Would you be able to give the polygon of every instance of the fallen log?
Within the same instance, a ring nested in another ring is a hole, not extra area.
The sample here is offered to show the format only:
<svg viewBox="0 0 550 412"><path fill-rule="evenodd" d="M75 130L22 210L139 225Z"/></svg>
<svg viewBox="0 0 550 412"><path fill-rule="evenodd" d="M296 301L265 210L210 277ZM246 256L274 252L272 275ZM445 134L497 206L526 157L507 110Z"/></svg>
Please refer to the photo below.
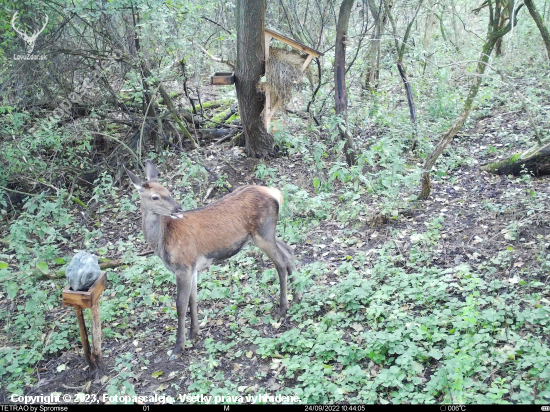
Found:
<svg viewBox="0 0 550 412"><path fill-rule="evenodd" d="M219 99L221 100L216 100L205 102L202 103L202 108L205 109L212 109L220 107L230 106L234 103L234 99Z"/></svg>
<svg viewBox="0 0 550 412"><path fill-rule="evenodd" d="M190 112L186 110L183 110L179 111L180 116L185 119L188 123L193 123L197 126L199 126L204 122L204 118L199 115L195 115Z"/></svg>
<svg viewBox="0 0 550 412"><path fill-rule="evenodd" d="M207 128L212 128L216 126L216 124L223 124L235 113L235 109L232 106L222 111L212 117L209 122L205 123Z"/></svg>
<svg viewBox="0 0 550 412"><path fill-rule="evenodd" d="M550 173L550 142L542 146L537 146L526 151L524 153L516 154L503 161L489 164L482 167L483 170L500 175L506 175L511 174L516 176L521 174L522 170L527 170L536 176L549 175Z"/></svg>
<svg viewBox="0 0 550 412"><path fill-rule="evenodd" d="M216 140L226 136L234 132L234 129L226 128L219 129L211 128L209 129L202 129L198 130L202 140Z"/></svg>

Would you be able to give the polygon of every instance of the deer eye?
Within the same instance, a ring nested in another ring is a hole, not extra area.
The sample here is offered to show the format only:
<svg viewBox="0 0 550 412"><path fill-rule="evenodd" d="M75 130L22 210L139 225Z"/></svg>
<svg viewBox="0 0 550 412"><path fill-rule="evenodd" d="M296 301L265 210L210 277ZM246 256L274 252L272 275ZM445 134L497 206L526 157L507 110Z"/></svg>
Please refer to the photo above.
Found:
<svg viewBox="0 0 550 412"><path fill-rule="evenodd" d="M159 200L159 196L157 195L152 195L152 200Z"/></svg>

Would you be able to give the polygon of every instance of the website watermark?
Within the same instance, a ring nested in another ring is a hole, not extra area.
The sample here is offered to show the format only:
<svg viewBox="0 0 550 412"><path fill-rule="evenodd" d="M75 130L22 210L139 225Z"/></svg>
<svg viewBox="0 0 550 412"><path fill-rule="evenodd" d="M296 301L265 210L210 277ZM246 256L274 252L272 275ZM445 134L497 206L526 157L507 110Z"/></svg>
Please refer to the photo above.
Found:
<svg viewBox="0 0 550 412"><path fill-rule="evenodd" d="M17 28L15 24L18 18L18 11L13 16L11 21L11 25L15 32L20 35L26 44L26 48L27 54L17 55L13 56L14 60L45 60L47 55L33 55L35 44L38 37L44 30L49 20L48 14L45 14L45 20L44 24L41 29L35 29L31 35L29 35L24 31Z"/></svg>

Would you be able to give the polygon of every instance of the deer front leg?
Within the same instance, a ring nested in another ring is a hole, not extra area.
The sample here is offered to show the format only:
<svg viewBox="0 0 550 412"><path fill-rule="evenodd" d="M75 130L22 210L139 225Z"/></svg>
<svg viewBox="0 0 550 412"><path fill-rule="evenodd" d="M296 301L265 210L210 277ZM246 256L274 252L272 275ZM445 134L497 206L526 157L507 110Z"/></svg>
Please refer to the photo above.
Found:
<svg viewBox="0 0 550 412"><path fill-rule="evenodd" d="M191 316L190 339L194 342L197 340L199 331L198 324L197 299L197 283L198 271L193 270L192 279L192 283L189 303L190 307Z"/></svg>
<svg viewBox="0 0 550 412"><path fill-rule="evenodd" d="M190 298L192 286L192 272L190 268L185 268L176 272L176 280L177 292L176 303L178 319L178 323L176 343L170 358L172 360L176 358L182 351L185 347L185 322L187 309Z"/></svg>

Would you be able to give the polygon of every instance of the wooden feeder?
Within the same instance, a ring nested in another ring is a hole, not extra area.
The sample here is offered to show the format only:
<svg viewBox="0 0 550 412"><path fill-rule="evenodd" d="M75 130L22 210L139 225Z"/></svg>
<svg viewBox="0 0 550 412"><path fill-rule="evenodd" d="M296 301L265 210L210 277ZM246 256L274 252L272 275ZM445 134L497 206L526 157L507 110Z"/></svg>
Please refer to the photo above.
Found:
<svg viewBox="0 0 550 412"><path fill-rule="evenodd" d="M271 38L278 40L298 50L307 54L307 57L302 66L300 71L304 72L314 57L324 56L322 55L324 54L301 43L287 37L280 33L270 29L266 28L264 30L265 46L265 61L267 62L269 58L269 47ZM265 91L266 101L264 113L264 123L267 130L269 130L269 125L272 119L273 115L279 108L282 103L281 101L277 101L273 107L271 104L271 94L268 86L266 86Z"/></svg>
<svg viewBox="0 0 550 412"><path fill-rule="evenodd" d="M95 370L100 368L102 359L101 348L101 328L99 306L99 298L101 294L106 288L107 284L106 272L103 271L91 287L86 291L73 291L69 285L64 290L62 296L62 302L63 306L74 306L80 330L80 335L83 347L85 359L91 370ZM85 324L82 309L84 308L90 308L92 319L92 351L90 348L87 329Z"/></svg>
<svg viewBox="0 0 550 412"><path fill-rule="evenodd" d="M235 83L235 77L234 72L217 72L212 76L211 77L211 85L231 85Z"/></svg>
<svg viewBox="0 0 550 412"><path fill-rule="evenodd" d="M265 61L269 60L269 47L271 38L278 40L302 52L308 54L301 68L303 73L314 57L324 56L322 53L307 46L271 29L265 28L264 30L265 48ZM278 100L272 108L271 104L271 94L268 86L266 86L265 91L266 101L264 113L264 123L267 130L269 130L269 125L272 119L273 114L279 109L281 102ZM233 72L216 72L211 78L211 85L231 85L235 83L235 76Z"/></svg>

